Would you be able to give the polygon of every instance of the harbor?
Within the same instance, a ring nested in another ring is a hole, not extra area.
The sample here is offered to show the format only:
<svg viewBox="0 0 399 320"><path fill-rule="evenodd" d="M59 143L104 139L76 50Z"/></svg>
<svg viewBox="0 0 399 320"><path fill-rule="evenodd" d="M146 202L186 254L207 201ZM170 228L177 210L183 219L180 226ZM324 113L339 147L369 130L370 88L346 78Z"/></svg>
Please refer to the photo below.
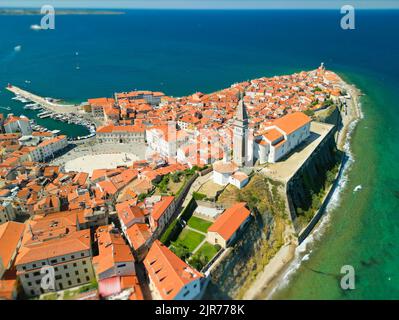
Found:
<svg viewBox="0 0 399 320"><path fill-rule="evenodd" d="M25 105L21 108L28 113L34 113L37 121L31 118L30 122L32 129L39 132L52 132L54 135L66 130L53 129L53 130L46 128L46 126L38 124L39 121L49 119L69 125L72 129L75 126L84 127L87 134L82 134L75 136L66 132L69 141L76 141L88 139L94 137L96 134L96 125L91 121L80 114L80 108L76 105L61 104L59 100L51 98L44 98L31 93L14 86L8 85L6 89L16 95L11 99ZM2 107L3 110L12 111L8 113L13 113L13 109L9 107ZM63 127L69 127L64 125Z"/></svg>

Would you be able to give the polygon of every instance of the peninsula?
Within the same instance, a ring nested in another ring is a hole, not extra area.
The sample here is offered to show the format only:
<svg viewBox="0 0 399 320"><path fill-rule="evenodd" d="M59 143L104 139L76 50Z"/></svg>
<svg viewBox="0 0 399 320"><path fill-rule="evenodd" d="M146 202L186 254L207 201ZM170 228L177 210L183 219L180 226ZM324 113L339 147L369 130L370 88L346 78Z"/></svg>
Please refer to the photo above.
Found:
<svg viewBox="0 0 399 320"><path fill-rule="evenodd" d="M228 88L207 94L199 92L183 97L171 97L162 92L146 91L117 92L111 97L92 98L78 105L66 105L55 99L39 96L10 84L7 88L28 109L38 111L39 115L61 121L73 121L87 125L91 134L75 139L41 128L37 129L27 117L8 114L0 117L1 134L0 193L0 297L7 299L105 299L109 300L178 299L266 299L293 257L295 249L311 232L318 222L339 178L346 156L345 144L351 124L360 118L359 100L360 92L322 64L318 69L288 75L260 78L233 84ZM53 290L42 286L43 268L53 269Z"/></svg>

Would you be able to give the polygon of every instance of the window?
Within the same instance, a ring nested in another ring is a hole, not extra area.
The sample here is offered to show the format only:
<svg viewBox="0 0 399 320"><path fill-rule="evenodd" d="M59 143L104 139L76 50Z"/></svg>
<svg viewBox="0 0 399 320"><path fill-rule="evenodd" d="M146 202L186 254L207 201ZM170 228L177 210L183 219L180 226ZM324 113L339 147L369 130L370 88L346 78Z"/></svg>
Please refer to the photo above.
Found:
<svg viewBox="0 0 399 320"><path fill-rule="evenodd" d="M190 292L191 291L186 291L183 296L186 297Z"/></svg>
<svg viewBox="0 0 399 320"><path fill-rule="evenodd" d="M86 265L86 261L85 260L81 262L83 263L81 264Z"/></svg>
<svg viewBox="0 0 399 320"><path fill-rule="evenodd" d="M70 287L72 284L72 283L69 279L68 284Z"/></svg>
<svg viewBox="0 0 399 320"><path fill-rule="evenodd" d="M79 275L79 271L75 271L75 275Z"/></svg>
<svg viewBox="0 0 399 320"><path fill-rule="evenodd" d="M25 274L25 278L29 278L29 274Z"/></svg>
<svg viewBox="0 0 399 320"><path fill-rule="evenodd" d="M59 280L63 277L60 275L56 275L55 278L57 280Z"/></svg>
<svg viewBox="0 0 399 320"><path fill-rule="evenodd" d="M34 271L33 276L37 276L40 275L40 272L35 272Z"/></svg>
<svg viewBox="0 0 399 320"><path fill-rule="evenodd" d="M64 265L63 268L66 269L67 269L67 265Z"/></svg>
<svg viewBox="0 0 399 320"><path fill-rule="evenodd" d="M78 265L75 263L73 263L73 267L76 267Z"/></svg>
<svg viewBox="0 0 399 320"><path fill-rule="evenodd" d="M33 290L31 290L31 295L35 295L35 291Z"/></svg>
<svg viewBox="0 0 399 320"><path fill-rule="evenodd" d="M69 273L68 273L66 273L66 277L68 277L69 279L70 275Z"/></svg>
<svg viewBox="0 0 399 320"><path fill-rule="evenodd" d="M81 281L79 277L77 280L78 283L81 283Z"/></svg>
<svg viewBox="0 0 399 320"><path fill-rule="evenodd" d="M81 253L81 257L84 257L84 253Z"/></svg>
<svg viewBox="0 0 399 320"><path fill-rule="evenodd" d="M76 257L73 255L71 255L71 258L74 259Z"/></svg>
<svg viewBox="0 0 399 320"><path fill-rule="evenodd" d="M86 267L84 270L85 273L88 273L88 269Z"/></svg>
<svg viewBox="0 0 399 320"><path fill-rule="evenodd" d="M86 281L90 281L90 277L88 276L86 276Z"/></svg>

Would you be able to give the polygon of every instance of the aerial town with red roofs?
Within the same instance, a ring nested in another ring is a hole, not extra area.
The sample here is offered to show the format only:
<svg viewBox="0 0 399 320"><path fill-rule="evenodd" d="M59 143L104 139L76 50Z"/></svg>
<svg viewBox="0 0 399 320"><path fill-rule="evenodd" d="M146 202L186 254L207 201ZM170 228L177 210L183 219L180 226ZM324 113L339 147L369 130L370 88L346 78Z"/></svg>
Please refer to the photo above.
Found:
<svg viewBox="0 0 399 320"><path fill-rule="evenodd" d="M72 111L96 124L94 133L77 141L57 132L35 130L27 117L0 114L0 299L89 300L190 300L210 297L207 293L226 260L230 259L261 210L260 202L247 194L261 175L282 180L299 156L312 157L308 149L320 142L315 132L321 128L328 134L335 126L319 122L315 115L337 106L343 106L347 97L341 78L321 65L315 70L236 83L226 89L207 94L199 92L179 98L168 96L161 92L139 91L116 93L112 96L90 99ZM10 85L6 88L19 97L39 104L50 113L58 114L55 104ZM266 223L269 231L276 229L271 220Z"/></svg>

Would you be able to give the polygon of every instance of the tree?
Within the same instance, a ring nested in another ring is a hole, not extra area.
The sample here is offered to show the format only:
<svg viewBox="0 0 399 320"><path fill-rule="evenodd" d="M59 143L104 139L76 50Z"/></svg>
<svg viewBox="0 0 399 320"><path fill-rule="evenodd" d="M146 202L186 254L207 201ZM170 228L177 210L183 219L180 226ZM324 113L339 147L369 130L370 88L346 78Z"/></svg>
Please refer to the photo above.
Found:
<svg viewBox="0 0 399 320"><path fill-rule="evenodd" d="M187 259L189 257L190 253L190 251L186 246L179 242L172 242L171 249L172 253L173 252L179 257L183 260Z"/></svg>
<svg viewBox="0 0 399 320"><path fill-rule="evenodd" d="M207 257L202 254L195 254L190 260L190 264L195 268L198 270L200 270L204 267L205 267L208 262L208 261Z"/></svg>
<svg viewBox="0 0 399 320"><path fill-rule="evenodd" d="M181 173L177 171L178 172L173 172L175 173L171 174L171 178L174 183L176 183L180 182L180 175Z"/></svg>
<svg viewBox="0 0 399 320"><path fill-rule="evenodd" d="M314 115L314 111L310 109L306 110L305 109L304 114L306 114L307 116L311 116L310 117Z"/></svg>

